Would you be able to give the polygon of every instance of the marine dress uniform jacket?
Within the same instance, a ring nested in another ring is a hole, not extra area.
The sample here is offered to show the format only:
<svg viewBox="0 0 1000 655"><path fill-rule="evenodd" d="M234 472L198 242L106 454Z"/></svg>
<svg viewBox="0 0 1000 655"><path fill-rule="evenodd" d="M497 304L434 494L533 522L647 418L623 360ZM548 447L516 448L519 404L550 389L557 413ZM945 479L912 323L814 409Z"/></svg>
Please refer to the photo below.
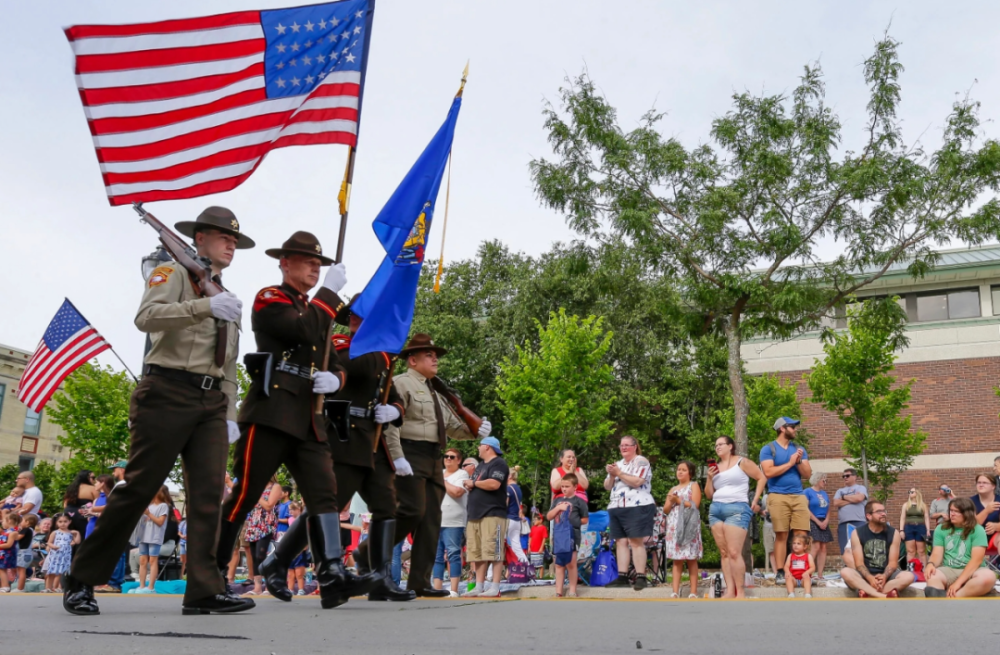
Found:
<svg viewBox="0 0 1000 655"><path fill-rule="evenodd" d="M152 347L145 359L144 375L132 395L129 412L131 441L124 481L112 494L94 532L80 545L71 571L74 578L88 585L104 584L114 570L136 524L170 472L179 454L183 462L188 520L188 573L185 603L223 593L225 586L214 556L228 451L228 432L226 420L236 420L236 359L239 349L239 321L228 325L225 359L222 368L215 363L218 320L211 315L210 300L202 296L184 267L171 261L156 268L149 278L134 325L150 334Z"/></svg>

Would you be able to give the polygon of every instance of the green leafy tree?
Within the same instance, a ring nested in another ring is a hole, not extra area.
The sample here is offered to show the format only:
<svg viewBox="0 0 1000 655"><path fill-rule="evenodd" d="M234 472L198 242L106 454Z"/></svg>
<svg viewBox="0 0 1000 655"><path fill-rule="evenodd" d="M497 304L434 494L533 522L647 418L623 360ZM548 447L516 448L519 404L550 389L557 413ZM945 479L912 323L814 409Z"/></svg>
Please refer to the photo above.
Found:
<svg viewBox="0 0 1000 655"><path fill-rule="evenodd" d="M585 73L561 91L561 108L547 107L544 120L555 157L531 162L531 174L542 203L565 214L572 228L596 240L624 239L662 273L677 276L685 299L708 327L726 335L728 379L734 403L734 437L742 454L748 451L748 403L740 346L749 337L785 338L817 325L850 295L879 278L902 260L913 277L922 276L938 259L933 249L956 238L975 245L1000 235L1000 201L980 196L998 186L1000 144L992 140L979 144L979 104L967 98L956 100L944 122L941 147L933 153L903 140L899 116L901 64L897 56L898 43L886 34L862 67L870 92L861 150L837 153L842 139L841 120L827 104L820 66L806 66L798 87L789 95L735 94L731 111L714 120L707 139L691 149L658 131L663 115L651 110L631 132L620 128L616 111ZM834 241L840 254L830 262L820 262L819 246Z"/></svg>
<svg viewBox="0 0 1000 655"><path fill-rule="evenodd" d="M763 447L775 439L776 435L773 426L776 419L782 416L799 419L802 415L801 404L797 396L796 382L785 382L777 375L764 374L747 378L746 383L750 410L748 417L748 453L754 460ZM796 433L796 442L805 447L809 444L810 436L807 426L803 425ZM720 424L732 426L734 421L734 407L730 406L721 412ZM713 435L702 447L702 452L706 455L714 454L714 442L717 435Z"/></svg>
<svg viewBox="0 0 1000 655"><path fill-rule="evenodd" d="M66 379L64 389L56 394L48 407L49 415L52 422L62 427L66 433L58 441L72 451L74 465L80 468L88 468L96 472L106 472L112 463L127 457L129 445L128 420L130 397L135 385L127 372L116 372L110 367L101 367L95 364L84 364Z"/></svg>
<svg viewBox="0 0 1000 655"><path fill-rule="evenodd" d="M611 367L605 360L613 335L602 328L602 319L592 316L582 320L561 310L551 314L546 326L538 325L538 348L517 346L515 357L503 359L497 391L504 409L505 453L511 461L520 462L531 474L531 489L536 492L547 483L548 469L557 451L567 448L580 449L597 444L611 433L612 425L609 416L612 398L606 393L612 379Z"/></svg>
<svg viewBox="0 0 1000 655"><path fill-rule="evenodd" d="M848 332L838 333L828 330L823 335L825 359L816 363L808 379L814 402L837 414L846 427L843 449L852 465L862 470L867 489L870 482L879 489L875 497L886 503L899 474L911 466L914 458L924 450L926 435L923 431L911 431L911 416L901 414L908 406L913 380L898 386L891 373L894 369L895 353L908 345L905 329L906 314L896 301L890 299L866 302L849 310Z"/></svg>

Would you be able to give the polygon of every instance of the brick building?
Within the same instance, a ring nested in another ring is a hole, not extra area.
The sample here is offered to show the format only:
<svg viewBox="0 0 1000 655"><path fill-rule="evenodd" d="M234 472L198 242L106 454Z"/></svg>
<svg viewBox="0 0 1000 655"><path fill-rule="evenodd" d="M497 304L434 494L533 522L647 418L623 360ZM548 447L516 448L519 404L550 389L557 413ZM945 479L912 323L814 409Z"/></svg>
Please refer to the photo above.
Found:
<svg viewBox="0 0 1000 655"><path fill-rule="evenodd" d="M887 507L892 525L896 525L909 487L919 488L928 504L935 498L938 485L948 483L957 496L973 496L975 473L991 470L994 457L1000 454L1000 399L993 390L1000 384L1000 246L993 246L942 251L940 263L924 279L914 280L902 264L862 292L859 297L898 296L907 313L910 345L897 359L895 374L898 380L914 380L910 405L913 426L927 432L926 448L909 471L902 474ZM846 466L841 448L844 425L836 416L809 402L811 393L804 378L816 359L824 355L817 331L781 342L754 339L743 344L743 357L749 374L775 373L797 385L805 425L812 436L809 451L814 470L837 474ZM830 497L841 484L839 476L829 476L826 487ZM844 327L844 318L836 318L833 327Z"/></svg>
<svg viewBox="0 0 1000 655"><path fill-rule="evenodd" d="M31 470L38 461L47 461L56 465L69 458L71 453L58 442L58 437L64 433L60 427L53 424L48 420L45 409L38 415L21 403L16 396L17 385L32 353L0 344L0 466L15 464L22 470Z"/></svg>

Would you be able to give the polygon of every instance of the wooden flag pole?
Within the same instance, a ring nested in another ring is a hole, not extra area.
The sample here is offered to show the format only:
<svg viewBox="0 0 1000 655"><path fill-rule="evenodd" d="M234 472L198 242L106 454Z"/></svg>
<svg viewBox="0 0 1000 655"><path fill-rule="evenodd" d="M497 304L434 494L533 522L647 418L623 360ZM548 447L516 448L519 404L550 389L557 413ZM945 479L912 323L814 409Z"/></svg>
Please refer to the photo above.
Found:
<svg viewBox="0 0 1000 655"><path fill-rule="evenodd" d="M450 201L450 180L452 165L452 151L450 149L448 159L448 175L446 185L446 201L442 227L442 240L441 249L435 281L433 289L434 293L440 293L440 284L443 273L443 268L444 250ZM469 69L469 64L468 60L466 66L463 72L460 88L455 97L462 97L467 80Z"/></svg>

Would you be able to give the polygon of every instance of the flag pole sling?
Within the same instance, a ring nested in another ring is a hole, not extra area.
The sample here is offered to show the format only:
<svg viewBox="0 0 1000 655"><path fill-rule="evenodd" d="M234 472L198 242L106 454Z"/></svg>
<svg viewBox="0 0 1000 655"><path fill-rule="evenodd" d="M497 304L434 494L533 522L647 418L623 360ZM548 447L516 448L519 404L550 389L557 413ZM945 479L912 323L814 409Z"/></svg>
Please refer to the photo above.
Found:
<svg viewBox="0 0 1000 655"><path fill-rule="evenodd" d="M342 263L349 210L350 195L353 179L357 137L354 146L350 147L347 165L338 198L339 204L340 221L335 260L337 264ZM358 100L358 110L357 129L359 134L363 94L366 75L372 27L376 0L370 0L366 16L365 41L363 47L361 76ZM330 325L326 336L321 371L328 371L335 322L331 319ZM316 397L314 413L322 414L326 396L319 393Z"/></svg>
<svg viewBox="0 0 1000 655"><path fill-rule="evenodd" d="M123 366L135 382L139 382L137 378L124 361L108 342L109 349ZM65 299L84 320L87 324L92 326L93 324L84 316L70 299L66 298Z"/></svg>

